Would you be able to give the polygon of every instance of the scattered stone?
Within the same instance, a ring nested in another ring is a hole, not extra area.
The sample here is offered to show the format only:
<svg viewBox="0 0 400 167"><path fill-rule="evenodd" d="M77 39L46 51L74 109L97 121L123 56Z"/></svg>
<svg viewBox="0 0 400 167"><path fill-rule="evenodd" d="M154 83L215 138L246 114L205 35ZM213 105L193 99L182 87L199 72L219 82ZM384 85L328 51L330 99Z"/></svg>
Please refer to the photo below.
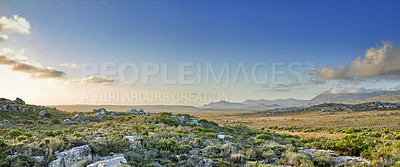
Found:
<svg viewBox="0 0 400 167"><path fill-rule="evenodd" d="M99 112L103 115L107 112L105 108L101 108L97 109L93 109L93 113L98 113Z"/></svg>
<svg viewBox="0 0 400 167"><path fill-rule="evenodd" d="M82 145L84 146L75 147L69 150L64 151L56 154L57 159L49 163L48 167L59 167L63 166L76 167L80 167L84 165L84 164L93 160L93 158L91 154L91 150L89 146L90 145Z"/></svg>
<svg viewBox="0 0 400 167"><path fill-rule="evenodd" d="M44 116L46 113L46 111L44 110L40 111L39 114L40 116Z"/></svg>
<svg viewBox="0 0 400 167"><path fill-rule="evenodd" d="M71 123L71 120L70 119L66 119L62 122L67 123Z"/></svg>
<svg viewBox="0 0 400 167"><path fill-rule="evenodd" d="M96 113L95 116L97 119L101 119L105 117L100 113Z"/></svg>
<svg viewBox="0 0 400 167"><path fill-rule="evenodd" d="M153 135L153 136L157 133L153 132L149 132L149 135Z"/></svg>
<svg viewBox="0 0 400 167"><path fill-rule="evenodd" d="M85 116L81 114L76 114L73 119L78 119L79 118L81 119Z"/></svg>
<svg viewBox="0 0 400 167"><path fill-rule="evenodd" d="M136 135L132 136L123 136L129 140L130 143L131 141L131 147L136 148L137 145L141 143L140 142L139 139L143 137L141 136Z"/></svg>
<svg viewBox="0 0 400 167"><path fill-rule="evenodd" d="M311 156L315 153L319 152L323 152L328 155L332 156L332 165L335 166L345 163L346 161L348 162L352 162L356 161L358 163L370 163L370 161L365 159L360 158L362 157L348 156L340 156L336 154L332 151L330 150L312 149L305 149L301 147L299 147L299 152L301 152Z"/></svg>
<svg viewBox="0 0 400 167"><path fill-rule="evenodd" d="M197 125L198 124L198 120L190 120L191 125L192 124L196 124Z"/></svg>
<svg viewBox="0 0 400 167"><path fill-rule="evenodd" d="M232 136L230 135L218 135L217 137L220 139L224 140L227 139L232 138Z"/></svg>
<svg viewBox="0 0 400 167"><path fill-rule="evenodd" d="M146 114L143 109L135 110L137 109L132 109L128 111L127 112L127 113L137 115L145 115Z"/></svg>
<svg viewBox="0 0 400 167"><path fill-rule="evenodd" d="M96 162L89 165L86 167L117 167L127 164L127 160L122 156L118 156L120 157L115 157L110 159Z"/></svg>

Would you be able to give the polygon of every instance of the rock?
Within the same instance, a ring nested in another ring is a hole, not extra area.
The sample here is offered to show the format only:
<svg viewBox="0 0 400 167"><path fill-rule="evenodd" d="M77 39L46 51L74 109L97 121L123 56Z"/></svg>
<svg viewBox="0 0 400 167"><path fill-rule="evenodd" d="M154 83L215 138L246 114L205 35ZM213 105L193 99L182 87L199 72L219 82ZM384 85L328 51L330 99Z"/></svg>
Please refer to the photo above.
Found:
<svg viewBox="0 0 400 167"><path fill-rule="evenodd" d="M103 116L106 112L106 109L102 108L101 107L100 112Z"/></svg>
<svg viewBox="0 0 400 167"><path fill-rule="evenodd" d="M220 139L224 139L222 140L232 138L232 136L230 135L220 135L216 136Z"/></svg>
<svg viewBox="0 0 400 167"><path fill-rule="evenodd" d="M131 141L131 147L136 148L136 144L137 145L141 142L137 139L139 139L143 137L141 136L133 135L135 136L123 136L129 140L130 143Z"/></svg>
<svg viewBox="0 0 400 167"><path fill-rule="evenodd" d="M336 154L332 151L331 150L313 149L305 149L301 147L299 147L299 152L301 152L311 156L315 153L320 152L322 152L328 155L332 156L332 163L335 167L336 166L340 164L347 162L345 161L351 162L355 161L358 163L370 163L370 161L365 159L360 158L362 157L346 156L340 156Z"/></svg>
<svg viewBox="0 0 400 167"><path fill-rule="evenodd" d="M89 165L86 167L118 167L122 165L127 164L127 160L122 156L118 156L120 157L115 157L110 159L96 162Z"/></svg>
<svg viewBox="0 0 400 167"><path fill-rule="evenodd" d="M145 115L146 114L143 109L135 110L137 109L132 109L126 112L130 114L141 115Z"/></svg>
<svg viewBox="0 0 400 167"><path fill-rule="evenodd" d="M44 110L40 111L39 114L40 116L44 116L46 113L46 111Z"/></svg>
<svg viewBox="0 0 400 167"><path fill-rule="evenodd" d="M72 121L70 119L66 119L62 122L66 123L70 123Z"/></svg>
<svg viewBox="0 0 400 167"><path fill-rule="evenodd" d="M74 116L74 120L75 119L81 118L81 120L83 116L81 114L77 114Z"/></svg>
<svg viewBox="0 0 400 167"><path fill-rule="evenodd" d="M153 136L157 133L153 132L149 132L149 135L153 135Z"/></svg>
<svg viewBox="0 0 400 167"><path fill-rule="evenodd" d="M128 110L127 113L132 114L138 113L137 112L137 110L135 109L130 109L132 110Z"/></svg>
<svg viewBox="0 0 400 167"><path fill-rule="evenodd" d="M97 109L93 109L93 113L95 113L99 112L103 115L107 112L105 108L101 108Z"/></svg>
<svg viewBox="0 0 400 167"><path fill-rule="evenodd" d="M97 119L102 119L104 116L100 113L96 113L95 116Z"/></svg>
<svg viewBox="0 0 400 167"><path fill-rule="evenodd" d="M84 146L75 147L68 150L64 151L60 153L56 153L56 155L57 159L49 163L48 167L59 167L63 166L74 167L80 167L84 165L84 164L93 160L93 158L91 154L91 150L89 146L90 145L82 145Z"/></svg>
<svg viewBox="0 0 400 167"><path fill-rule="evenodd" d="M185 116L181 116L177 118L181 121L185 121L186 116L185 118Z"/></svg>
<svg viewBox="0 0 400 167"><path fill-rule="evenodd" d="M198 120L190 120L190 123L193 124L198 124Z"/></svg>

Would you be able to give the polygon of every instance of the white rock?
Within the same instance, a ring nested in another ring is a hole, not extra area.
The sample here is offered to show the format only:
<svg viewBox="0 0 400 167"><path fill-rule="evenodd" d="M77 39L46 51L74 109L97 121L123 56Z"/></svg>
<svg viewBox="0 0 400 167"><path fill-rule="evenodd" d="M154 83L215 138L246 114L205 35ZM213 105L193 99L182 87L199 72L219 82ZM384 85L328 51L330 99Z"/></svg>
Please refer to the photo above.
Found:
<svg viewBox="0 0 400 167"><path fill-rule="evenodd" d="M230 135L218 135L217 137L220 139L228 139L233 137Z"/></svg>
<svg viewBox="0 0 400 167"><path fill-rule="evenodd" d="M104 116L100 113L96 113L95 116L97 119L102 119Z"/></svg>
<svg viewBox="0 0 400 167"><path fill-rule="evenodd" d="M102 167L100 166L107 167L118 167L122 165L127 164L127 160L122 156L118 156L120 157L115 157L111 159L100 161L93 163L87 166L88 167Z"/></svg>
<svg viewBox="0 0 400 167"><path fill-rule="evenodd" d="M89 146L90 145L85 145L81 146L72 148L69 150L64 151L60 153L56 153L56 155L57 159L49 163L48 167L59 167L63 166L74 167L80 167L84 165L86 163L92 161L93 158L91 154L91 150Z"/></svg>
<svg viewBox="0 0 400 167"><path fill-rule="evenodd" d="M44 110L40 111L39 114L40 116L44 116L46 113L46 111Z"/></svg>

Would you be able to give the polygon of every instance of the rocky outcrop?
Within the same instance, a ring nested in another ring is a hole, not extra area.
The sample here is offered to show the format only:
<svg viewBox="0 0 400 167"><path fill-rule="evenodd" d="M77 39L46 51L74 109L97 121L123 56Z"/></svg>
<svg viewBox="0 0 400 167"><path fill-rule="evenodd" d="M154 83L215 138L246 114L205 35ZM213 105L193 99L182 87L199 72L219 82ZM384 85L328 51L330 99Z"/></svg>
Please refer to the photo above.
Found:
<svg viewBox="0 0 400 167"><path fill-rule="evenodd" d="M132 109L128 111L127 112L127 113L137 115L145 115L146 114L143 109L135 110L137 109Z"/></svg>
<svg viewBox="0 0 400 167"><path fill-rule="evenodd" d="M332 165L336 166L345 163L346 161L349 162L366 163L370 163L370 161L362 158L361 157L349 156L340 156L336 154L332 151L331 150L313 149L305 149L301 147L299 148L299 152L301 152L306 154L312 156L315 154L313 153L322 152L326 154L331 156L332 158Z"/></svg>
<svg viewBox="0 0 400 167"><path fill-rule="evenodd" d="M99 166L104 167L118 167L122 165L127 164L127 160L122 156L117 156L119 157L114 157L110 159L105 160L96 162L89 165L86 167L101 167Z"/></svg>
<svg viewBox="0 0 400 167"><path fill-rule="evenodd" d="M75 147L69 150L64 151L56 154L57 159L49 163L48 167L62 167L66 166L71 167L80 167L84 165L85 163L90 162L93 160L93 159L89 145L82 145L84 146Z"/></svg>

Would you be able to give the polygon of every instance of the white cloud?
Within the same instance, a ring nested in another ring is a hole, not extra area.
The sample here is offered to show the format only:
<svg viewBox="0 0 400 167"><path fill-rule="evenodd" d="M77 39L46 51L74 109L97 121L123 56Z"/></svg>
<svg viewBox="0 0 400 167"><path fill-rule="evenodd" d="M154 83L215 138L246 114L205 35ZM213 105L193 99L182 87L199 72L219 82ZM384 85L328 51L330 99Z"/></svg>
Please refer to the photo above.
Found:
<svg viewBox="0 0 400 167"><path fill-rule="evenodd" d="M71 81L74 82L85 84L111 84L116 83L116 80L112 78L107 78L102 76L92 75L94 76L89 76L88 78L73 80Z"/></svg>
<svg viewBox="0 0 400 167"><path fill-rule="evenodd" d="M31 26L29 21L28 21L24 18L14 14L12 18L8 18L4 16L0 17L0 31L9 32L15 32L23 34L28 34L32 33L30 31Z"/></svg>
<svg viewBox="0 0 400 167"><path fill-rule="evenodd" d="M68 67L74 69L80 68L80 66L76 64L72 63L63 63L65 64L61 64L58 66L64 67Z"/></svg>
<svg viewBox="0 0 400 167"><path fill-rule="evenodd" d="M365 88L349 87L329 87L331 88L326 88L321 91L320 93L328 93L332 94L349 93L369 93L373 91Z"/></svg>
<svg viewBox="0 0 400 167"><path fill-rule="evenodd" d="M15 52L14 51L14 50L10 48L0 48L0 55L9 55Z"/></svg>
<svg viewBox="0 0 400 167"><path fill-rule="evenodd" d="M4 40L8 40L9 39L8 35L4 34L0 34L0 41Z"/></svg>
<svg viewBox="0 0 400 167"><path fill-rule="evenodd" d="M394 48L392 43L388 42L383 42L383 46L379 48L371 48L366 50L365 54L363 58L359 57L352 61L346 66L330 67L326 66L317 68L316 72L318 77L328 80L350 80L356 78L371 78L375 77L392 78L386 76L395 75L400 75L400 48ZM397 76L393 78L398 78Z"/></svg>

